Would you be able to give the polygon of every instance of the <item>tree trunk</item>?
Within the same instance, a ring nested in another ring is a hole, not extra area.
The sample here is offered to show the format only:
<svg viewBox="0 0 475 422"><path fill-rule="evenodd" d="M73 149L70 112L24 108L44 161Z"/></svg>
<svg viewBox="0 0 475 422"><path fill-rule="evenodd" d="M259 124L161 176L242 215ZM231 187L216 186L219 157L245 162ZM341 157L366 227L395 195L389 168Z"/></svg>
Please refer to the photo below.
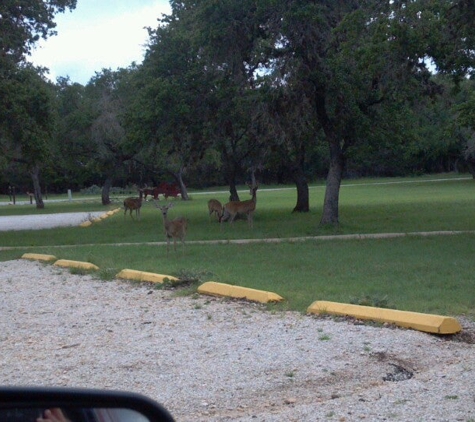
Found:
<svg viewBox="0 0 475 422"><path fill-rule="evenodd" d="M251 186L254 187L259 185L258 181L256 177L256 172L261 170L263 167L260 163L259 165L255 165L250 168L249 171L251 175Z"/></svg>
<svg viewBox="0 0 475 422"><path fill-rule="evenodd" d="M234 165L232 168L228 167L227 175L228 175L227 179L228 179L230 195L229 200L232 201L240 201L236 186L236 179L235 175L236 173Z"/></svg>
<svg viewBox="0 0 475 422"><path fill-rule="evenodd" d="M224 146L222 152L221 151L222 157L223 165L225 169L226 178L229 185L229 193L230 191L229 201L239 201L239 196L237 192L236 185L236 181L237 165L234 159L232 152L229 154Z"/></svg>
<svg viewBox="0 0 475 422"><path fill-rule="evenodd" d="M330 165L328 174L324 200L323 213L320 223L320 225L339 225L339 195L342 176L344 167L343 152L338 141L335 139L329 142L330 154Z"/></svg>
<svg viewBox="0 0 475 422"><path fill-rule="evenodd" d="M39 177L40 170L38 165L36 165L31 169L30 173L32 178L34 190L34 195L37 209L43 209L45 208L44 203L42 197L40 184Z"/></svg>
<svg viewBox="0 0 475 422"><path fill-rule="evenodd" d="M292 212L309 212L309 190L307 180L304 173L303 168L299 167L295 167L292 171L292 175L297 189L297 202Z"/></svg>
<svg viewBox="0 0 475 422"><path fill-rule="evenodd" d="M233 178L229 180L230 192L230 201L240 201L236 186L235 179Z"/></svg>
<svg viewBox="0 0 475 422"><path fill-rule="evenodd" d="M467 168L470 174L471 174L473 179L475 179L475 163L474 161L470 159L466 159L466 162Z"/></svg>
<svg viewBox="0 0 475 422"><path fill-rule="evenodd" d="M112 179L108 177L105 181L102 190L102 205L107 205L111 204L110 197L110 189L112 185L113 180Z"/></svg>
<svg viewBox="0 0 475 422"><path fill-rule="evenodd" d="M184 200L189 200L189 198L186 186L184 183L183 178L183 168L180 168L178 172L177 173L171 172L170 172L176 181L179 186L181 194L181 199Z"/></svg>
<svg viewBox="0 0 475 422"><path fill-rule="evenodd" d="M183 181L182 175L180 173L179 182L179 188L180 186L181 196L182 200L189 200L189 198L186 186Z"/></svg>

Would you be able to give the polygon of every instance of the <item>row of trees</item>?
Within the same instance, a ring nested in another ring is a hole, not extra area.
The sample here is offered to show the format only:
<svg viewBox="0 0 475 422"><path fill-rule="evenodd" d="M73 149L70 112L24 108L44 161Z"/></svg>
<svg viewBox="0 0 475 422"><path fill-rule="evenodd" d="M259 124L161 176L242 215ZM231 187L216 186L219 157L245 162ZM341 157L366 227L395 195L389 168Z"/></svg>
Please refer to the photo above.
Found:
<svg viewBox="0 0 475 422"><path fill-rule="evenodd" d="M236 185L256 176L275 182L293 180L298 192L294 211L309 211L308 181L323 176L327 181L321 224L338 224L340 182L345 175L394 175L454 169L461 164L471 171L475 163L475 92L472 78L474 69L475 6L472 2L431 0L394 1L223 0L171 1L172 13L160 19L157 28L149 28L149 42L143 63L114 71L103 69L85 87L62 77L54 84L48 83L40 71L25 64L24 57L37 34L47 37L54 13L75 6L75 1L28 0L23 3L40 4L48 10L49 21L40 15L11 22L39 22L43 25L22 29L31 35L19 40L16 48L2 45L8 6L0 6L0 46L9 63L0 60L0 72L7 77L0 82L0 94L6 99L0 106L0 160L5 184L25 168L33 178L37 206L42 206L39 171L50 187L82 187L94 183L102 185L102 202L109 203L109 188L114 184L157 184L162 178L172 178L180 185L183 199L188 199L185 185L198 186L227 183L233 200L238 199ZM15 11L21 7L11 0L10 9Z"/></svg>

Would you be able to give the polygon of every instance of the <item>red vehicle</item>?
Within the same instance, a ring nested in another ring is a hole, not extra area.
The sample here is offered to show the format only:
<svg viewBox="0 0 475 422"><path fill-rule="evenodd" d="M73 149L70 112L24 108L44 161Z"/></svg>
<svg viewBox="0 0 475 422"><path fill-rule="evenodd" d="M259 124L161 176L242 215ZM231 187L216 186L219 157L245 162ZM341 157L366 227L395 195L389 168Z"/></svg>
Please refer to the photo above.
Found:
<svg viewBox="0 0 475 422"><path fill-rule="evenodd" d="M161 182L157 187L151 188L146 188L142 189L144 199L145 201L148 195L153 195L153 198L157 200L160 194L164 196L166 200L169 197L178 197L181 193L179 186L175 183Z"/></svg>

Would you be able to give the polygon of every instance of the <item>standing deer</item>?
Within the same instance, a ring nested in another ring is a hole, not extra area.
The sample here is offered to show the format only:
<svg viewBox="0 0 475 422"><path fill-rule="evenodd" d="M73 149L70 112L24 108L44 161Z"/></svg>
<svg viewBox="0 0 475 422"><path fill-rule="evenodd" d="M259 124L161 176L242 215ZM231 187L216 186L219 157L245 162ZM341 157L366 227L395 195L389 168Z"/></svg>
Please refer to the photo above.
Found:
<svg viewBox="0 0 475 422"><path fill-rule="evenodd" d="M167 255L168 257L169 249L170 239L173 238L174 245L174 249L176 252L176 240L177 238L181 240L183 247L183 255L184 253L185 243L185 239L187 228L188 221L183 217L177 217L173 220L169 220L167 214L169 209L173 207L173 203L169 203L165 205L161 206L155 201L155 206L161 210L163 218L165 232L167 240Z"/></svg>
<svg viewBox="0 0 475 422"><path fill-rule="evenodd" d="M136 217L140 220L140 210L142 205L143 195L143 191L139 189L139 198L133 197L126 198L124 201L124 220L128 210L130 211L130 215L132 219L132 212L134 209L136 213Z"/></svg>
<svg viewBox="0 0 475 422"><path fill-rule="evenodd" d="M255 210L256 206L256 192L258 188L257 184L254 186L248 185L250 189L250 194L252 195L252 199L244 201L231 201L224 205L222 214L219 220L222 225L223 220L228 220L232 224L235 218L238 213L246 214L247 216L249 226L253 228L253 214Z"/></svg>
<svg viewBox="0 0 475 422"><path fill-rule="evenodd" d="M219 222L223 211L223 207L220 201L215 199L209 199L208 204L209 213L210 219L213 212L214 214L215 212Z"/></svg>

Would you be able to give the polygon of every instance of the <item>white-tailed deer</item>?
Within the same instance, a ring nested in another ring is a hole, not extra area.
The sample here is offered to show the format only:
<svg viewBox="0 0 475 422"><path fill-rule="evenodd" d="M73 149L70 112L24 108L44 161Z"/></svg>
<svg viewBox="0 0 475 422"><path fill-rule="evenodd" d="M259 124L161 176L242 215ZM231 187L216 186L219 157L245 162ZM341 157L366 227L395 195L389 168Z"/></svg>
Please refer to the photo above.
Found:
<svg viewBox="0 0 475 422"><path fill-rule="evenodd" d="M231 201L224 205L222 214L220 220L221 224L225 220L229 220L230 223L232 223L238 213L246 214L247 216L249 226L253 228L253 214L255 210L256 206L256 192L258 188L257 184L254 186L248 185L250 188L250 194L252 195L252 199L244 201Z"/></svg>
<svg viewBox="0 0 475 422"><path fill-rule="evenodd" d="M132 216L132 212L134 209L136 213L136 217L140 220L140 211L142 204L143 198L143 194L142 190L139 190L139 198L133 197L126 198L124 201L124 219L125 217L127 212L129 209L131 218L133 218Z"/></svg>
<svg viewBox="0 0 475 422"><path fill-rule="evenodd" d="M185 239L187 228L188 221L183 217L177 217L173 220L169 220L167 214L169 209L173 207L173 203L169 203L165 205L161 206L155 201L155 206L160 209L162 213L165 231L166 236L167 240L167 257L169 252L170 239L174 238L173 239L174 245L174 249L176 252L176 239L180 239L182 243L183 247L183 252L184 254L185 243Z"/></svg>
<svg viewBox="0 0 475 422"><path fill-rule="evenodd" d="M223 212L223 207L220 201L215 199L209 199L208 204L209 213L210 219L213 212L214 214L215 212L218 219L218 222Z"/></svg>

